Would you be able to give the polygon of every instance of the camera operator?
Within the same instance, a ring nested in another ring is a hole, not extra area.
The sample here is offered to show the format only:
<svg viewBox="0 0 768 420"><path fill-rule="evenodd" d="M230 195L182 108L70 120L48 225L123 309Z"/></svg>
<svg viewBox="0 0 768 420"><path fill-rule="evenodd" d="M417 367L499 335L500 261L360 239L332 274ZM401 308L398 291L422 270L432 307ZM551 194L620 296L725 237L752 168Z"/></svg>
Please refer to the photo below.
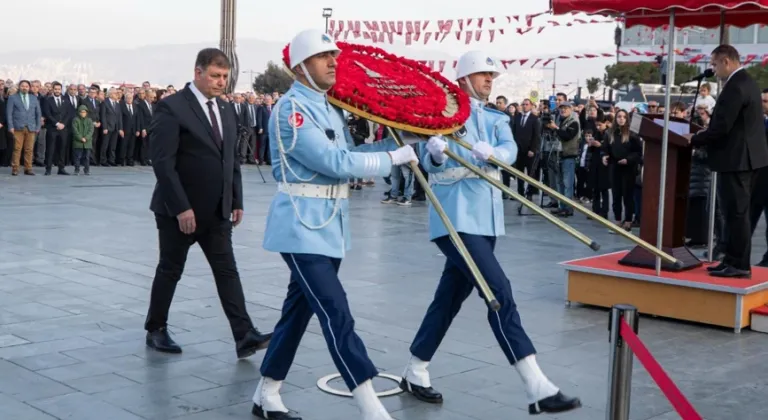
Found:
<svg viewBox="0 0 768 420"><path fill-rule="evenodd" d="M550 111L549 107L544 104L540 110L541 136L541 158L537 170L538 177L538 170L543 171L543 183L552 188L557 189L556 183L550 174L558 175L559 171L559 162L557 159L562 148L555 131L548 126L553 123L554 118ZM542 207L549 208L557 208L557 201L550 197L549 202Z"/></svg>
<svg viewBox="0 0 768 420"><path fill-rule="evenodd" d="M548 122L543 122L544 127L557 139L560 150L551 149L549 159L550 179L557 191L569 199L573 199L577 159L579 152L579 141L581 133L578 115L573 112L573 104L568 101L560 101L558 107L560 118L558 123L550 119ZM569 217L573 215L573 210L567 203L561 202L558 209L552 211L552 214L563 217Z"/></svg>

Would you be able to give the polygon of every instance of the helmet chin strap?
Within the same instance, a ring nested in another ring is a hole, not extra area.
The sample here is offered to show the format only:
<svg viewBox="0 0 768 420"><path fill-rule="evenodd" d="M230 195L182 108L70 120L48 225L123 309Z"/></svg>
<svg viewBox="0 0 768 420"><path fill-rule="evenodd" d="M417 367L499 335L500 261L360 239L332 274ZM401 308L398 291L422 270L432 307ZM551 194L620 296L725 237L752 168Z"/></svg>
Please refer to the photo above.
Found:
<svg viewBox="0 0 768 420"><path fill-rule="evenodd" d="M488 99L483 99L477 94L472 85L468 76L466 76L463 78L469 91L470 96L477 100L482 102L486 102L487 100Z"/></svg>
<svg viewBox="0 0 768 420"><path fill-rule="evenodd" d="M321 89L315 82L308 71L304 63L303 62L298 66L300 66L304 73L304 75L307 80L312 87L316 90L320 92L325 93L329 90L325 89Z"/></svg>

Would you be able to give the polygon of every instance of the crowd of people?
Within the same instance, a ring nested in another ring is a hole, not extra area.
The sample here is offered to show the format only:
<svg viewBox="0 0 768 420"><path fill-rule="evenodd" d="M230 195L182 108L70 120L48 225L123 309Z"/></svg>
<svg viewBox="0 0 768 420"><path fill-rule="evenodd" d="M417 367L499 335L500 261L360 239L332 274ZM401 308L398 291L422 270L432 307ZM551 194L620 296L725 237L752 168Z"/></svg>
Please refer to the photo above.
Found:
<svg viewBox="0 0 768 420"><path fill-rule="evenodd" d="M644 143L642 139L629 131L633 113L664 114L665 107L654 101L626 110L613 105L600 104L593 98L571 101L566 93L557 93L554 105L545 100L535 103L528 99L512 103L504 96L497 96L494 103L489 101L486 106L507 113L518 151L515 167L569 198L591 205L593 212L615 223L626 231L639 228L642 214L643 168ZM686 245L693 249L706 247L709 239L709 205L712 192L711 184L712 174L706 147L693 147L686 227ZM695 104L677 101L670 105L672 117L690 121L704 129L708 128L714 114L716 101L710 83L703 83ZM393 185L382 202L409 206L415 190L410 167L393 168L391 176L385 180ZM558 217L572 217L575 213L569 204L548 196L522 180L517 180L517 193L531 201L537 195L541 204ZM727 246L728 226L721 210L726 203L721 195L722 184L719 188L715 216L715 245L712 257L718 262L724 259ZM766 182L759 182L754 190L751 213L751 224L753 232L762 213L768 214L763 197L768 178L766 173ZM762 91L763 120L768 138L768 88ZM510 175L503 173L503 182L514 189ZM768 252L757 265L768 268ZM387 136L379 131L370 136L375 141ZM349 126L361 125L355 116ZM377 126L369 122L371 134Z"/></svg>
<svg viewBox="0 0 768 420"><path fill-rule="evenodd" d="M11 167L11 175L34 175L33 166L45 168L45 175L51 175L56 165L58 175L69 175L66 166L74 166L74 173L89 175L91 165L112 166L150 165L148 146L150 125L157 102L177 92L173 86L155 90L147 80L139 87L118 87L103 89L97 85L71 84L65 87L59 83L21 80L17 83L0 80L0 166ZM643 141L628 130L634 112L664 114L665 108L652 100L645 108L625 109L598 103L594 98L569 100L568 94L558 93L554 104L546 100L535 103L528 99L512 103L503 95L486 105L507 114L518 150L515 167L568 197L592 206L592 211L605 218L612 218L617 225L628 231L640 226L642 199ZM238 131L238 152L241 164L265 165L270 163L268 123L274 105L281 93L238 92L220 97L235 108ZM708 205L711 192L711 172L707 164L707 148L693 148L686 240L689 247L704 247L708 240ZM410 207L413 201L425 201L425 195L407 164L392 168L390 175L383 180L391 186L381 203ZM689 103L677 102L671 104L671 116L689 120L705 128L710 124L716 102L709 84L703 83L694 109ZM375 142L387 137L384 126L348 114L349 130L356 145ZM537 195L543 206L559 217L572 217L575 213L569 204L550 197L522 180L516 180L518 194L530 200ZM718 207L716 222L717 245L713 257L717 260L723 256L725 227ZM375 179L352 179L352 191L375 185ZM768 102L763 91L763 105L768 132ZM514 188L509 174L503 173L503 183ZM768 254L758 265L768 266Z"/></svg>
<svg viewBox="0 0 768 420"><path fill-rule="evenodd" d="M172 84L163 89L152 88L149 81L143 82L141 87L115 87L104 89L98 85L70 84L66 87L57 81L48 82L21 80L15 83L9 79L0 81L0 167L11 167L12 175L35 175L33 167L44 167L46 175L51 175L56 165L58 175L69 175L66 166L74 166L75 173L89 175L91 165L109 166L150 166L148 139L153 113L159 101L177 92ZM276 92L270 94L252 93L239 93L224 95L220 98L236 107L240 139L239 154L243 164L264 164L269 162L267 124L272 105L280 95Z"/></svg>

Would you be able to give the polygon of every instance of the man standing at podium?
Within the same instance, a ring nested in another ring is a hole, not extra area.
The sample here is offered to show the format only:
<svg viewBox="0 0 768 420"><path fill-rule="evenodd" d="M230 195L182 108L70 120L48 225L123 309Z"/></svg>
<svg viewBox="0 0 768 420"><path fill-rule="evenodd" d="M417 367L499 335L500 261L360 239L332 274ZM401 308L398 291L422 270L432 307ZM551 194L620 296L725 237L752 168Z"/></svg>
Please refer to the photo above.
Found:
<svg viewBox="0 0 768 420"><path fill-rule="evenodd" d="M741 65L739 52L731 45L720 45L711 53L711 64L716 76L724 83L708 128L695 134L686 136L694 147L708 147L708 162L711 170L719 172L721 204L727 232L725 258L718 266L708 268L711 276L733 278L751 278L751 245L750 201L760 168L768 167L768 150L761 103L761 91L756 83Z"/></svg>

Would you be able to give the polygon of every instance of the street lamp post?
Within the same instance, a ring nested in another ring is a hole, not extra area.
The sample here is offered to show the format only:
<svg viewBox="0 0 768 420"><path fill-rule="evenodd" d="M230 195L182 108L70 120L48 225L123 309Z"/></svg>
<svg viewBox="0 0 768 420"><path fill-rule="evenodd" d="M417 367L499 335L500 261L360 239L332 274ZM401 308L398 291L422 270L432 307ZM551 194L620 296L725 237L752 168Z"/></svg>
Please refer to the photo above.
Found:
<svg viewBox="0 0 768 420"><path fill-rule="evenodd" d="M250 76L250 81L249 85L252 89L255 79L254 74L258 74L259 72L248 69L250 70L245 70L241 72L244 74L249 74Z"/></svg>
<svg viewBox="0 0 768 420"><path fill-rule="evenodd" d="M329 29L329 20L332 16L333 10L332 8L323 8L322 16L325 18L325 33L328 33Z"/></svg>

